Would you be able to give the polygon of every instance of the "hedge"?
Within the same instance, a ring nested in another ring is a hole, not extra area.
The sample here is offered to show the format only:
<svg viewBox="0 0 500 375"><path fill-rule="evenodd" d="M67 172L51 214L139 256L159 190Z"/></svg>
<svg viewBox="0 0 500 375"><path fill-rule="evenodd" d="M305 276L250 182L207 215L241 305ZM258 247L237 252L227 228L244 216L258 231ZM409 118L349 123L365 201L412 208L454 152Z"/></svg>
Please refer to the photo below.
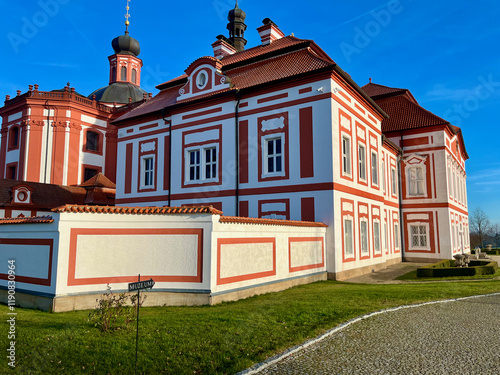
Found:
<svg viewBox="0 0 500 375"><path fill-rule="evenodd" d="M455 262L454 260L446 260L427 266L421 267L417 269L417 277L442 277L465 276L487 275L494 274L498 268L497 262L493 261L482 261L474 260L469 263L469 267L458 267L454 266Z"/></svg>

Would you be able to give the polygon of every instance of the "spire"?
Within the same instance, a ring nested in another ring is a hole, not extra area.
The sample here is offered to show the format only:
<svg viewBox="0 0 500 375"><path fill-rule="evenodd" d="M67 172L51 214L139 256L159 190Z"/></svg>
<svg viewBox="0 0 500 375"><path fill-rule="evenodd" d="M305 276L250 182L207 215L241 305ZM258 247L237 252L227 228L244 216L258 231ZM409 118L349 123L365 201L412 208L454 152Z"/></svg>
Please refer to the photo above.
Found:
<svg viewBox="0 0 500 375"><path fill-rule="evenodd" d="M126 8L127 12L125 15L126 21L125 20L126 29L125 34L129 34L128 27L130 24L129 20L130 16L129 9L130 11L130 7L129 5L131 0L127 0L127 4Z"/></svg>
<svg viewBox="0 0 500 375"><path fill-rule="evenodd" d="M237 51L240 52L244 50L247 42L244 37L244 33L247 27L248 26L244 23L246 18L246 13L239 8L238 1L236 1L235 8L229 11L228 18L229 23L227 24L227 28L229 31L229 39L234 46Z"/></svg>

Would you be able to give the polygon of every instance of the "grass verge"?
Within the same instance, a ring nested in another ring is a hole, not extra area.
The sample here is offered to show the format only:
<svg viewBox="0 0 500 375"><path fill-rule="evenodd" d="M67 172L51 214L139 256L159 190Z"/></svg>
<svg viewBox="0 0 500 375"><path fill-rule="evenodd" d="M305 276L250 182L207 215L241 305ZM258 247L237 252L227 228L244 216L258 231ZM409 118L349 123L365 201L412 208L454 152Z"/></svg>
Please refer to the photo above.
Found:
<svg viewBox="0 0 500 375"><path fill-rule="evenodd" d="M139 353L139 374L232 374L283 350L316 336L341 323L360 315L394 306L480 294L500 292L500 281L378 285L355 284L327 281L296 287L282 292L253 297L245 300L213 306L193 307L162 307L141 309ZM87 322L88 311L82 311L57 314L17 308L17 332L16 357L18 374L129 374L134 372L135 348L135 328L131 328L104 334ZM1 340L3 349L7 347L7 322ZM7 371L7 359L3 360L1 374ZM7 307L2 305L0 311L6 317Z"/></svg>

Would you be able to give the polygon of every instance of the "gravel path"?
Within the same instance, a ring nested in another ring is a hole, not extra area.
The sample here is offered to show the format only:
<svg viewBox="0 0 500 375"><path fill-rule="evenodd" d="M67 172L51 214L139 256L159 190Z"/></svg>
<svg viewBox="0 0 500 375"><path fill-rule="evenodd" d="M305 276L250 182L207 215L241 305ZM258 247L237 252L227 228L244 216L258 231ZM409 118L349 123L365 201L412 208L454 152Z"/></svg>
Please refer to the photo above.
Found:
<svg viewBox="0 0 500 375"><path fill-rule="evenodd" d="M376 315L352 324L320 341L294 353L273 365L258 372L247 372L261 374L308 374L406 374L500 374L500 294L402 309Z"/></svg>

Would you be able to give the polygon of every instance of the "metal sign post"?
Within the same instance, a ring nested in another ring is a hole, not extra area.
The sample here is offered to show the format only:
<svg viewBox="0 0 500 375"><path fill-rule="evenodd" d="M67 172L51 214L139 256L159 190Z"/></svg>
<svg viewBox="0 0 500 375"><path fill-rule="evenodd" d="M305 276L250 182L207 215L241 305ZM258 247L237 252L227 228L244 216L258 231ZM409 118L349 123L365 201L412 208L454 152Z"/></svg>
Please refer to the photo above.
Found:
<svg viewBox="0 0 500 375"><path fill-rule="evenodd" d="M138 276L138 282L128 284L128 288L129 292L137 290L137 316L136 339L136 347L135 370L135 374L137 374L138 354L139 331L139 326L140 292L141 289L146 289L151 288L156 284L152 279L144 281L140 281L140 273Z"/></svg>

